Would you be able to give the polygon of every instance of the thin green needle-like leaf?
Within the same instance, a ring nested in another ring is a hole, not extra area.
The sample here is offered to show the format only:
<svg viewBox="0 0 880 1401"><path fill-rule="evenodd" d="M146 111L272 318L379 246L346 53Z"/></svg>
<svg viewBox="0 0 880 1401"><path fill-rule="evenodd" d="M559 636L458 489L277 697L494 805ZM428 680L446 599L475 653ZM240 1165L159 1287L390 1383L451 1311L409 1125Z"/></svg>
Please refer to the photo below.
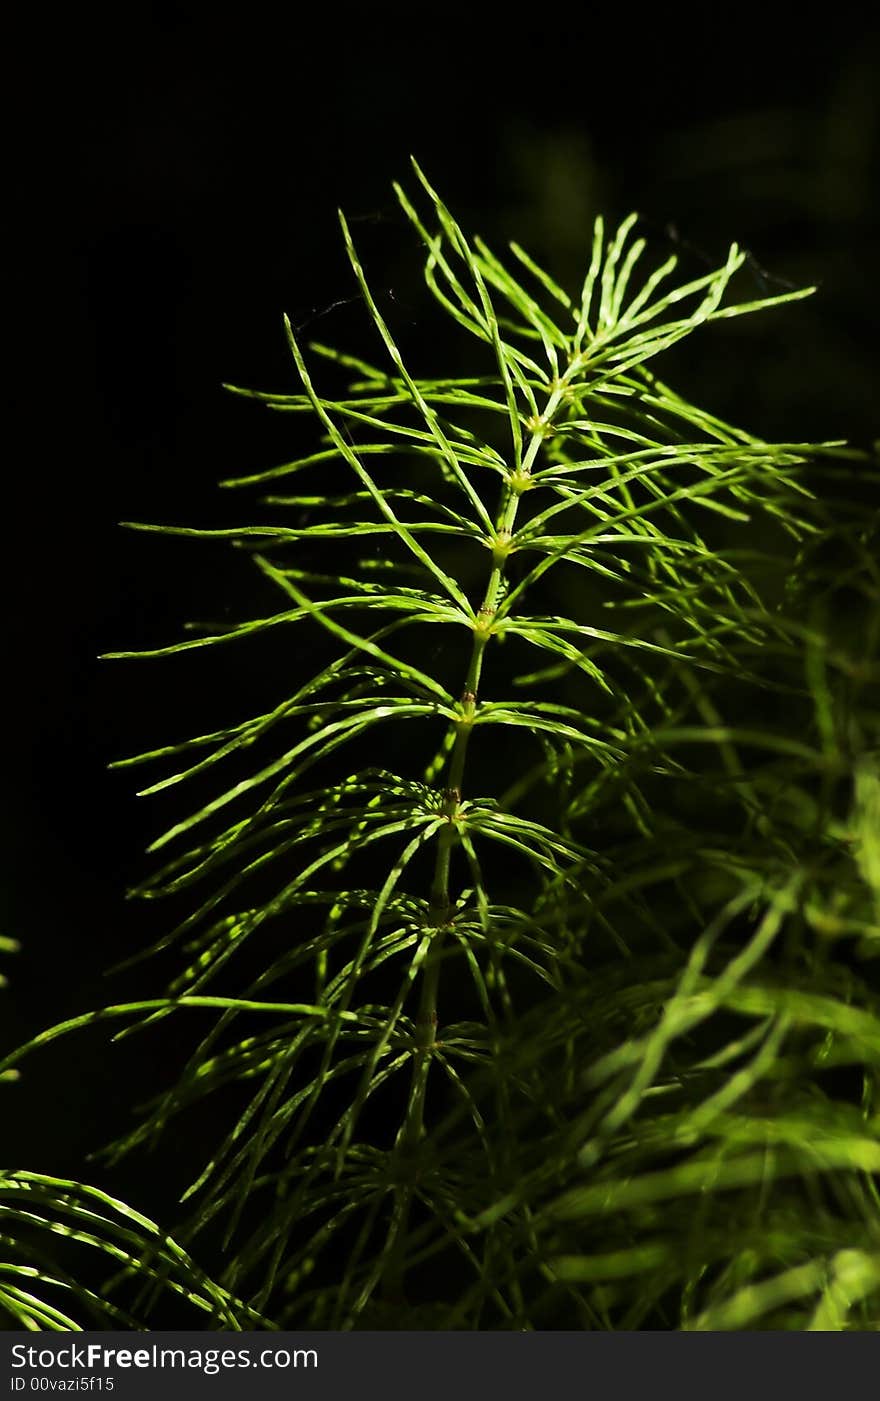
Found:
<svg viewBox="0 0 880 1401"><path fill-rule="evenodd" d="M634 212L622 223L606 253L601 276L601 294L596 328L599 335L608 326L614 323L614 308L617 295L617 280L615 276L617 266L623 253L627 238L638 217ZM626 283L625 279L619 293L622 298Z"/></svg>
<svg viewBox="0 0 880 1401"><path fill-rule="evenodd" d="M357 635L332 619L326 611L327 604L321 605L307 598L292 581L276 570L265 559L259 558L258 562L265 573L276 581L299 605L306 612L333 634L352 646L360 648L393 670L415 681L429 693L435 695L446 705L452 706L453 701L447 690L433 678L410 664L405 664L384 651L367 638ZM467 626L468 618L456 618L454 619Z"/></svg>
<svg viewBox="0 0 880 1401"><path fill-rule="evenodd" d="M575 333L574 346L576 351L580 350L586 337L591 337L590 312L594 289L601 269L604 234L604 223L601 216L595 220L591 262L582 289L580 308L577 317L577 328Z"/></svg>
<svg viewBox="0 0 880 1401"><path fill-rule="evenodd" d="M184 1008L226 1009L241 1012L266 1012L277 1014L325 1017L328 1009L318 1005L302 1003L276 1003L250 1000L245 998L199 996L193 997L144 999L140 1001L102 1008L65 1021L39 1034L0 1061L0 1069L14 1065L32 1051L71 1031L96 1022L119 1016L133 1015L154 1008ZM352 1013L341 1015L353 1017Z"/></svg>
<svg viewBox="0 0 880 1401"><path fill-rule="evenodd" d="M437 443L444 460L474 508L478 517L487 528L491 530L491 520L481 498L468 479L442 429L436 414L426 401L417 384L410 375L386 324L379 311L366 280L344 216L340 212L340 221L349 258L365 300L389 354Z"/></svg>
<svg viewBox="0 0 880 1401"><path fill-rule="evenodd" d="M511 241L509 246L514 255L566 310L571 310L572 302L569 296L544 269L540 268L522 247L516 241Z"/></svg>
<svg viewBox="0 0 880 1401"><path fill-rule="evenodd" d="M284 318L291 349L306 391L318 415L343 456L349 463L372 496L379 508L396 530L399 537L430 574L436 578L451 598L466 610L469 606L467 598L455 582L427 553L398 519L380 491L337 429L330 416L315 392L299 347L288 319Z"/></svg>

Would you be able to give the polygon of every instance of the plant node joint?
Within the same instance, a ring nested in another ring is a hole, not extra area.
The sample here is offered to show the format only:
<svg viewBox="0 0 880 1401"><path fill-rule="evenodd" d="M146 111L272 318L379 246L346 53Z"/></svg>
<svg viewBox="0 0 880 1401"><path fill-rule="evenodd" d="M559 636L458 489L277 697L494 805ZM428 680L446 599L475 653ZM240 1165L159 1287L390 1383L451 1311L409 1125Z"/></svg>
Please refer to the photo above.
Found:
<svg viewBox="0 0 880 1401"><path fill-rule="evenodd" d="M526 429L534 436L545 438L553 435L556 431L554 425L542 415L532 415L524 421Z"/></svg>
<svg viewBox="0 0 880 1401"><path fill-rule="evenodd" d="M524 468L518 468L507 476L507 483L510 489L516 496L520 496L534 485L529 471Z"/></svg>

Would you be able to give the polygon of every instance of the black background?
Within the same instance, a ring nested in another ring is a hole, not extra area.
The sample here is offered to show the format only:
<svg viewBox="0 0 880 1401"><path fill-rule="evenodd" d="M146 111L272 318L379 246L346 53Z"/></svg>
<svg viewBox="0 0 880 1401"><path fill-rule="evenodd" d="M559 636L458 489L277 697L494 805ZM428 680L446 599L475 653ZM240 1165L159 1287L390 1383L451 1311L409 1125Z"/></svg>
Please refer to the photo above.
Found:
<svg viewBox="0 0 880 1401"><path fill-rule="evenodd" d="M877 435L873 353L877 320L878 29L838 11L815 21L791 10L788 22L711 7L647 18L623 7L596 23L587 8L482 16L425 10L309 13L243 7L234 19L170 7L120 8L110 21L78 20L61 33L47 12L7 62L12 108L7 126L11 248L6 263L12 369L5 471L6 757L0 931L21 941L22 953L5 963L0 1044L11 1047L49 1023L133 993L135 974L105 979L103 969L162 933L162 911L125 902L125 888L151 870L143 848L183 810L173 796L136 800L142 770L107 772L108 761L248 714L258 681L237 656L218 670L158 662L98 662L98 653L177 641L185 618L247 614L254 588L242 561L223 548L122 532L124 519L216 525L254 516L249 502L216 492L217 479L279 462L296 450L290 422L223 393L223 380L275 390L294 385L280 314L316 337L375 353L337 229L336 206L344 206L395 332L425 355L436 320L421 286L418 250L390 191L414 153L463 224L499 246L513 236L570 285L582 274L594 213L617 219L638 208L663 257L674 243L696 275L735 239L751 251L755 295L819 280L819 297L682 354L679 368L691 397L769 437L871 440ZM100 1027L28 1060L20 1085L2 1088L0 1163L109 1181L84 1155L129 1122L130 1105L174 1065L174 1039L135 1038L110 1049ZM112 1184L157 1215L167 1188L148 1158L128 1164ZM270 680L283 686L288 657Z"/></svg>

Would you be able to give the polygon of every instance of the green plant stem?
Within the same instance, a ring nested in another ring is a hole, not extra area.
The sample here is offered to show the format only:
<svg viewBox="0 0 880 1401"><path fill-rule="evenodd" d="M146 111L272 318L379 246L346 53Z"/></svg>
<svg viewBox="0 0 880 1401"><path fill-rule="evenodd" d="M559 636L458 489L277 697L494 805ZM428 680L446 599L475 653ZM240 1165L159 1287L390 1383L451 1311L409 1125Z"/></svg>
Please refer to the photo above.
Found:
<svg viewBox="0 0 880 1401"><path fill-rule="evenodd" d="M452 917L449 877L464 781L466 757L476 711L485 650L493 631L493 622L503 582L521 496L525 490L546 431L564 397L566 386L583 363L578 356L555 386L541 418L541 427L533 432L518 472L503 485L498 511L497 543L493 547L493 563L475 623L472 649L461 700L461 718L457 723L442 807L449 823L439 837L430 897L430 918L435 921L436 935L422 977L416 1028L416 1048L407 1114L397 1142L409 1162L424 1134L424 1109L431 1055L436 1039L440 954L446 929ZM402 1297L404 1277L403 1249L413 1194L413 1182L405 1179L398 1188L391 1225L394 1241L385 1283L390 1296Z"/></svg>

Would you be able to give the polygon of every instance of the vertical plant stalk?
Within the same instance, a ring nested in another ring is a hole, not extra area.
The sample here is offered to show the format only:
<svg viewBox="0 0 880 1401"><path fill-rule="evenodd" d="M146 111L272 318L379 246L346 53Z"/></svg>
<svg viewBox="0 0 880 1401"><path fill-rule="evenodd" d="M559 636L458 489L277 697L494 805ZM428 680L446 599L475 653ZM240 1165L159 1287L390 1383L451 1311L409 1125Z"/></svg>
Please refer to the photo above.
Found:
<svg viewBox="0 0 880 1401"><path fill-rule="evenodd" d="M492 565L474 627L472 649L460 703L461 709L449 762L448 781L443 794L443 811L448 823L438 836L434 873L431 886L429 916L436 930L433 946L423 969L416 1026L416 1047L407 1113L396 1143L405 1161L410 1161L425 1133L424 1112L431 1058L437 1032L440 955L445 933L454 913L449 877L464 787L466 759L478 703L484 656L489 641L495 631L494 620L513 540L520 499L531 486L532 469L569 384L582 364L582 356L574 355L564 375L557 382L533 431L520 466L510 472L500 495L495 539L491 541ZM386 1279L386 1293L390 1302L403 1298L405 1273L404 1248L414 1190L409 1169L404 1169L405 1179L397 1190L389 1232L393 1240Z"/></svg>

